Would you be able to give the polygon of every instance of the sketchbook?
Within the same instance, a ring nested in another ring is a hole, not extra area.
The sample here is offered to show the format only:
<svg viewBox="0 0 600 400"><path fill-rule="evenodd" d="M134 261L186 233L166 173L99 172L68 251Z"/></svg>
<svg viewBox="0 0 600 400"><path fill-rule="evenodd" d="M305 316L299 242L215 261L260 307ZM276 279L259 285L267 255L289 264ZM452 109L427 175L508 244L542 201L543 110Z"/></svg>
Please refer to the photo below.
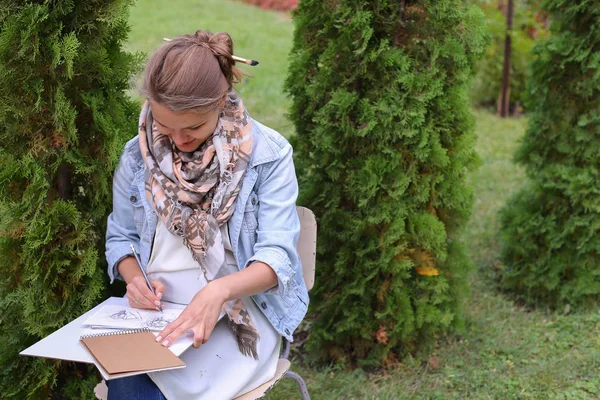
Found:
<svg viewBox="0 0 600 400"><path fill-rule="evenodd" d="M165 327L179 316L186 306L170 303L165 303L165 307L163 307L163 312L152 310L134 308L123 305L104 305L83 323L85 325L96 328L110 328L133 329L139 329L146 328L153 331L162 331Z"/></svg>
<svg viewBox="0 0 600 400"><path fill-rule="evenodd" d="M93 328L83 324L93 315L105 306L110 305L125 308L129 307L128 298L111 297L76 319L24 350L19 355L39 357L95 364L102 376L106 380L139 374L141 372L131 372L112 375L108 373L92 355L80 339L81 336L92 335L114 332L119 330L108 328ZM179 356L193 345L193 333L190 331L181 336L167 348L175 355ZM165 307L171 307L172 303L165 303ZM185 307L174 303L173 307ZM154 331L150 334L157 335L159 331Z"/></svg>
<svg viewBox="0 0 600 400"><path fill-rule="evenodd" d="M120 374L130 373L144 373L181 368L185 367L185 363L165 347L155 341L155 336L147 329L135 329L133 330L123 330L91 335L83 335L80 339L100 366L106 371L110 378L116 377Z"/></svg>

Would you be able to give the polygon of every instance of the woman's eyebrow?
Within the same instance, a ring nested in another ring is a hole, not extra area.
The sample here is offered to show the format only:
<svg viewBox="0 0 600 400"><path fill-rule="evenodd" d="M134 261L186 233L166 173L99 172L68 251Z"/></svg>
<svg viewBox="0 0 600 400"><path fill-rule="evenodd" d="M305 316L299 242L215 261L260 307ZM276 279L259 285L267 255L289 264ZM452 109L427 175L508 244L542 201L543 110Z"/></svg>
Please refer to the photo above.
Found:
<svg viewBox="0 0 600 400"><path fill-rule="evenodd" d="M203 121L203 122L192 125L185 128L182 129L188 129L198 127L206 123L206 121ZM154 117L154 121L163 126L167 128L169 128L169 127L165 125L158 120Z"/></svg>
<svg viewBox="0 0 600 400"><path fill-rule="evenodd" d="M203 121L203 122L195 124L191 126L189 126L183 129L188 129L198 127L206 123L206 121Z"/></svg>
<svg viewBox="0 0 600 400"><path fill-rule="evenodd" d="M153 116L154 121L161 125L166 127L165 125L161 123L158 119L155 119L157 118Z"/></svg>

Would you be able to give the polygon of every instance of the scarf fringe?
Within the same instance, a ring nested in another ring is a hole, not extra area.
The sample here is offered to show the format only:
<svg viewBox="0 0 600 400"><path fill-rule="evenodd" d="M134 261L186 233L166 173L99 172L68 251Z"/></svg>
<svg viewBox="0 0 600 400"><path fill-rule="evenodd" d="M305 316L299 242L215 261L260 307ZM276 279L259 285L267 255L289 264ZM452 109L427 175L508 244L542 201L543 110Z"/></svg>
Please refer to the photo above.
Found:
<svg viewBox="0 0 600 400"><path fill-rule="evenodd" d="M255 360L259 360L257 349L257 344L259 337L258 332L253 328L249 326L243 324L239 324L230 319L229 324L231 330L236 338L236 339L240 352L246 356L252 356Z"/></svg>

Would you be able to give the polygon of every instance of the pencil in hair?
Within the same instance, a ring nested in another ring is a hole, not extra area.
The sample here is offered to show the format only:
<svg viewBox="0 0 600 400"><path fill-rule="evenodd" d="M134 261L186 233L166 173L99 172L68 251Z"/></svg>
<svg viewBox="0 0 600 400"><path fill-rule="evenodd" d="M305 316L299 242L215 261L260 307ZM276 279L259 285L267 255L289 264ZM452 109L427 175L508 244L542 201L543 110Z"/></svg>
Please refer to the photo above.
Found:
<svg viewBox="0 0 600 400"><path fill-rule="evenodd" d="M255 66L259 64L259 62L255 60L246 59L233 55L232 54L233 61L234 59L237 63L238 62L244 63L248 65Z"/></svg>
<svg viewBox="0 0 600 400"><path fill-rule="evenodd" d="M255 60L247 59L242 58L234 55L232 55L232 59L237 62L240 62L251 66L255 66L259 64L259 62ZM169 42L173 39L167 38L166 37L162 39L165 41Z"/></svg>

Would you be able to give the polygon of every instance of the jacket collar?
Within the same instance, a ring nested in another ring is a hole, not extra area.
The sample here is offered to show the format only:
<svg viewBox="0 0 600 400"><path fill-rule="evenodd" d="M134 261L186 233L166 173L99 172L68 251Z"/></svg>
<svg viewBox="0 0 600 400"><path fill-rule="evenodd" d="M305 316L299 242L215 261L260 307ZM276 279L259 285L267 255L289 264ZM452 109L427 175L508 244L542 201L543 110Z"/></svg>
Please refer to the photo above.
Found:
<svg viewBox="0 0 600 400"><path fill-rule="evenodd" d="M253 149L250 162L249 163L249 167L255 167L259 165L271 162L279 158L280 150L276 145L264 132L258 125L256 121L253 120L253 127L252 127L254 138Z"/></svg>

